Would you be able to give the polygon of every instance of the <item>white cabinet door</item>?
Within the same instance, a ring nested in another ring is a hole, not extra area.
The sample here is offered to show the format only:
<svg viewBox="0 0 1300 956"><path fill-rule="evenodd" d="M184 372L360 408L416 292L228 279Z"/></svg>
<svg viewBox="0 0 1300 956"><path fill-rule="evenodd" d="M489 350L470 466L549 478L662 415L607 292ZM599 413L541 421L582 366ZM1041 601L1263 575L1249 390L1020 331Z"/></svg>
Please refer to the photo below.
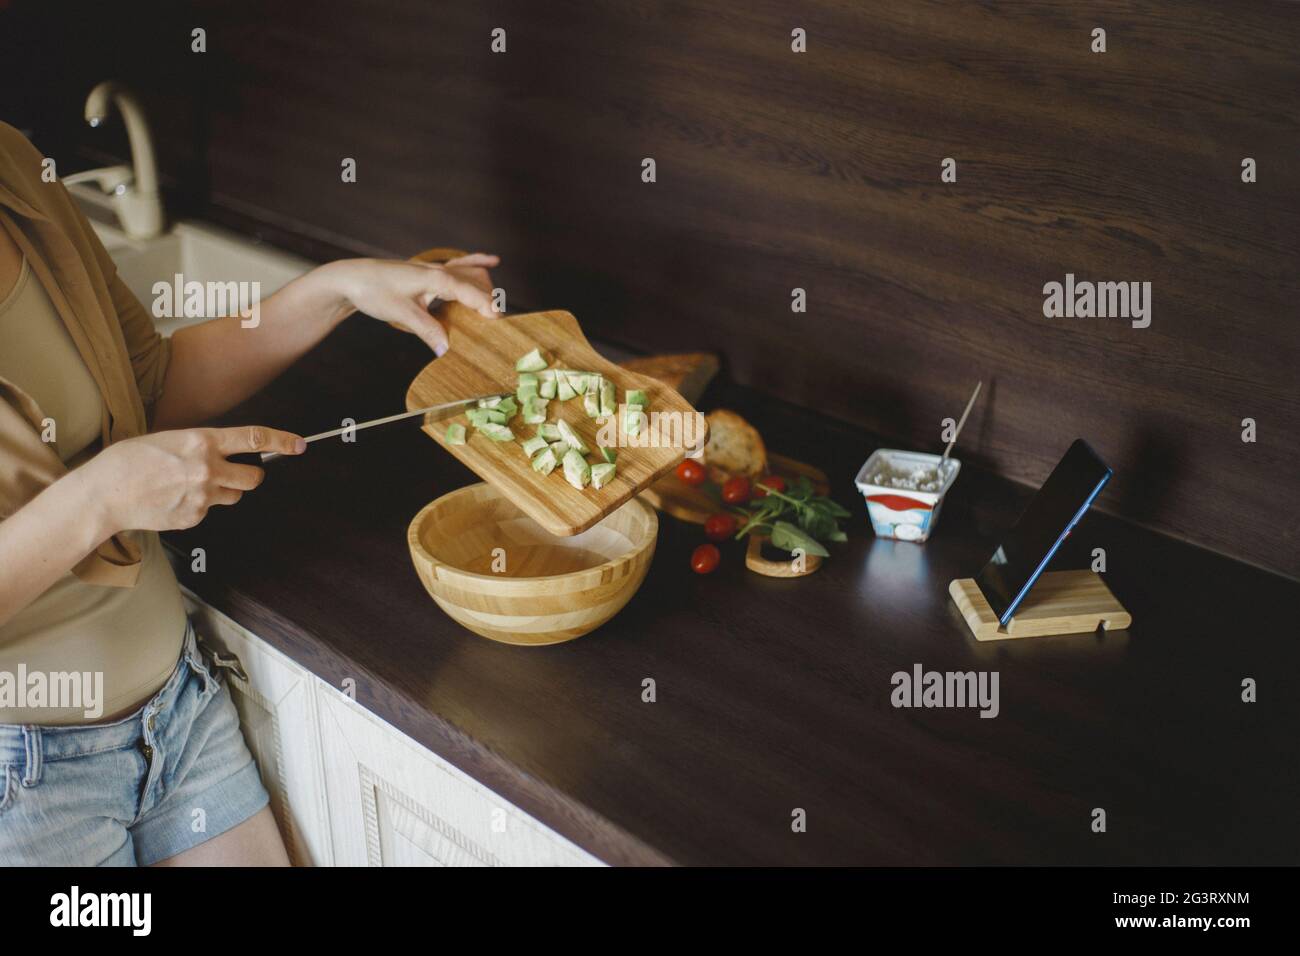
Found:
<svg viewBox="0 0 1300 956"><path fill-rule="evenodd" d="M198 632L211 646L237 655L247 676L246 682L227 671L227 682L237 709L246 742L257 763L291 861L298 866L331 865L333 856L320 749L320 738L315 699L316 677L185 590L186 602Z"/></svg>
<svg viewBox="0 0 1300 956"><path fill-rule="evenodd" d="M363 866L563 866L600 865L599 861L378 718L334 688L319 681L317 690L330 821L336 864Z"/></svg>

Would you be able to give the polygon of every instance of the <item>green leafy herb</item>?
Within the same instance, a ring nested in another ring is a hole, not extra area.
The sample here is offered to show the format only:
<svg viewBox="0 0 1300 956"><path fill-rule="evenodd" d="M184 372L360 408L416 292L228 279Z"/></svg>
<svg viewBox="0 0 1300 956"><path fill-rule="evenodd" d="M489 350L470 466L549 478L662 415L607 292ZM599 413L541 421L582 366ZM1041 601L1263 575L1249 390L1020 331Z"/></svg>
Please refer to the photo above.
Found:
<svg viewBox="0 0 1300 956"><path fill-rule="evenodd" d="M799 528L785 521L778 520L773 523L770 539L772 545L783 550L791 552L797 549L802 550L804 554L816 555L824 557L829 556L829 552L815 539Z"/></svg>
<svg viewBox="0 0 1300 956"><path fill-rule="evenodd" d="M736 539L755 533L769 536L771 545L786 551L802 550L806 555L830 556L823 542L842 542L848 539L838 520L851 516L849 511L828 497L816 494L811 481L804 475L790 481L785 491L777 491L759 483L754 486L767 492L764 497L754 498L734 512L743 522Z"/></svg>

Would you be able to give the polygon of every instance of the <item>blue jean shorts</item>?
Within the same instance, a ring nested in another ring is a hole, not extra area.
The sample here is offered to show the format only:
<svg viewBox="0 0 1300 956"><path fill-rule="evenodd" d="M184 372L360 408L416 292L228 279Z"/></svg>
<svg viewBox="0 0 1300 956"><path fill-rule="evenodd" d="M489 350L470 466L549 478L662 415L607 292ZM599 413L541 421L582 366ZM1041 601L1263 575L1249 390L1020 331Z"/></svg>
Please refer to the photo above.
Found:
<svg viewBox="0 0 1300 956"><path fill-rule="evenodd" d="M149 865L190 849L247 820L268 803L268 796L243 738L229 691L204 659L191 624L178 665L158 693L132 716L107 724L48 727L0 723L0 865Z"/></svg>

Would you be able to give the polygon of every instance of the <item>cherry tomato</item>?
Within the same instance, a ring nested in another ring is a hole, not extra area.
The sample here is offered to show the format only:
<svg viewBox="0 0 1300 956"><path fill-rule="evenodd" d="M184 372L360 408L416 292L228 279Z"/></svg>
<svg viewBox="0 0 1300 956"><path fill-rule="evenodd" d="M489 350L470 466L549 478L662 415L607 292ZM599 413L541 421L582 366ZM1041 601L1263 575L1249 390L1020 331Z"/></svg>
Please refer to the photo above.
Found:
<svg viewBox="0 0 1300 956"><path fill-rule="evenodd" d="M786 488L786 483L780 476L770 475L759 478L757 483L766 487L764 488L754 487L754 497L766 497L768 493L767 488L779 492L784 492Z"/></svg>
<svg viewBox="0 0 1300 956"><path fill-rule="evenodd" d="M737 505L742 504L750 498L751 492L751 486L749 480L744 477L735 477L727 480L723 485L721 493L722 499L726 504Z"/></svg>
<svg viewBox="0 0 1300 956"><path fill-rule="evenodd" d="M719 565L721 556L718 548L712 544L701 544L693 552L691 556L691 564L692 570L699 574L708 574L714 571Z"/></svg>
<svg viewBox="0 0 1300 956"><path fill-rule="evenodd" d="M725 540L733 536L737 529L737 519L729 513L721 512L709 517L706 521L704 527L705 534L710 540L717 541Z"/></svg>
<svg viewBox="0 0 1300 956"><path fill-rule="evenodd" d="M676 469L677 477L686 484L696 487L705 481L706 473L702 465L695 461L688 459L681 462Z"/></svg>

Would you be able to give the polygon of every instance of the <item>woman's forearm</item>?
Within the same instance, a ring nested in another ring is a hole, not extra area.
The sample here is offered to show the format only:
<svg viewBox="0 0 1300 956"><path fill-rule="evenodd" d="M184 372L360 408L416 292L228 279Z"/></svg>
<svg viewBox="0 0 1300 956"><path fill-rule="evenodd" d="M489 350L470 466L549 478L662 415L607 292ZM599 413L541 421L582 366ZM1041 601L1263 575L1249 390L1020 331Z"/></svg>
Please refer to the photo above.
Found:
<svg viewBox="0 0 1300 956"><path fill-rule="evenodd" d="M293 281L260 305L257 324L245 328L241 317L217 319L180 330L172 338L172 355L161 395L153 411L154 431L196 425L228 410L261 389L328 334L342 320L357 310L416 334L435 355L443 355L450 344L445 329L427 311L433 300L454 300L473 308L486 318L494 315L489 269L499 264L496 256L477 253L438 264L367 259L340 260L320 267Z"/></svg>
<svg viewBox="0 0 1300 956"><path fill-rule="evenodd" d="M245 318L236 316L215 319L178 330L172 337L172 355L161 396L154 410L153 430L193 426L221 414L253 395L319 342L354 310L346 291L347 262L337 262L321 266L287 284L259 306L256 326L244 327Z"/></svg>
<svg viewBox="0 0 1300 956"><path fill-rule="evenodd" d="M0 523L0 626L43 593L95 548L115 532L101 498L88 464L60 478Z"/></svg>
<svg viewBox="0 0 1300 956"><path fill-rule="evenodd" d="M297 455L307 447L299 436L260 426L174 430L136 437L111 444L82 465L57 480L0 523L0 625L37 598L95 548L115 534L128 529L159 531L194 527L214 505L232 505L261 484L263 473L259 468L227 460L231 454L262 452Z"/></svg>

